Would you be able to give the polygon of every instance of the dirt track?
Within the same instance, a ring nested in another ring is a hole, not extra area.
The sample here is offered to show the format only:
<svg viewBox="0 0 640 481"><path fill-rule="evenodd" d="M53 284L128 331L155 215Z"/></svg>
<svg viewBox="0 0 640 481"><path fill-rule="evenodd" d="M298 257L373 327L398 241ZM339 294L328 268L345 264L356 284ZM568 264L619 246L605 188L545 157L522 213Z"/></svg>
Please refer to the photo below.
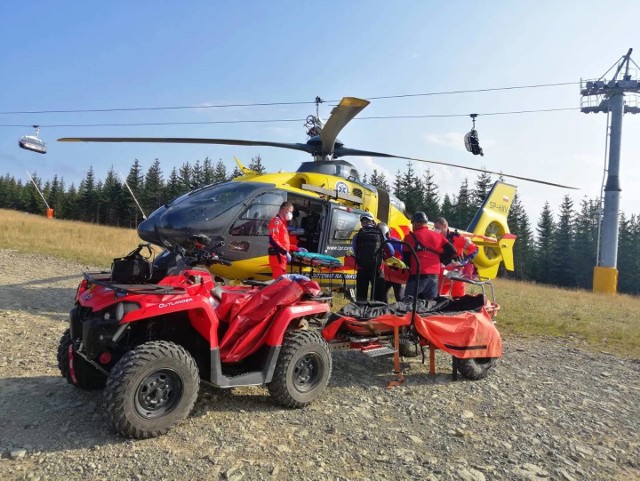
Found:
<svg viewBox="0 0 640 481"><path fill-rule="evenodd" d="M247 388L224 391L204 387L191 417L164 437L143 441L127 441L113 432L101 410L101 392L84 392L68 385L58 372L55 354L83 266L54 258L0 251L0 479L270 479L301 479L566 480L607 480L640 479L640 362L616 358L608 353L590 354L569 340L504 339L505 356L492 376L479 382L451 381L448 357L438 353L438 375L432 378L418 360L410 360L406 386L389 392L383 389L392 369L390 358L369 359L358 353L341 353L334 356L334 373L328 390L321 400L304 410L286 410L272 404L264 388Z"/></svg>

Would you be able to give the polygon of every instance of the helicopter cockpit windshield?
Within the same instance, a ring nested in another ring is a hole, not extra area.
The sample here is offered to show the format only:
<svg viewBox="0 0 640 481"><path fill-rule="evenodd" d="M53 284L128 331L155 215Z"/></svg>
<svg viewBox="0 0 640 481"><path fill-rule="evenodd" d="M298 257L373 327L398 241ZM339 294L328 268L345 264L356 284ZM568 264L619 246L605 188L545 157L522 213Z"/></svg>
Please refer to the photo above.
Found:
<svg viewBox="0 0 640 481"><path fill-rule="evenodd" d="M157 210L146 220L141 223L138 227L139 234L142 239L155 244L169 247L194 231L206 234L217 234L228 225L245 203L254 196L255 192L270 187L271 184L247 182L230 182L221 184L210 185L185 195L181 196Z"/></svg>

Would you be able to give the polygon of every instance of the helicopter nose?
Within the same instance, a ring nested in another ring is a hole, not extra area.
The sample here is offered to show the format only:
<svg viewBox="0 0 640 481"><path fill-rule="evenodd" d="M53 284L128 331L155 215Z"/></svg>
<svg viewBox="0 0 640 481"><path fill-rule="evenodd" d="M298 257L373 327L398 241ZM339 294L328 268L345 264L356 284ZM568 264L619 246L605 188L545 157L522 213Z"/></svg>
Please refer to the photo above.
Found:
<svg viewBox="0 0 640 481"><path fill-rule="evenodd" d="M158 215L152 215L138 225L137 231L140 238L145 241L151 243L155 245L162 245L162 241L158 234L157 229L156 229L159 217Z"/></svg>

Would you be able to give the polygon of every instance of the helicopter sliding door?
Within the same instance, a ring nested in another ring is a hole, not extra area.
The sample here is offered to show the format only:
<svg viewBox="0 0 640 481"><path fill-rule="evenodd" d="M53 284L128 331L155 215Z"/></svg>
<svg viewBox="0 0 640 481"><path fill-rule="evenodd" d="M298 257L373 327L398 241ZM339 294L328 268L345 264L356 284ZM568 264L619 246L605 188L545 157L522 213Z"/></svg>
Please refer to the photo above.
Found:
<svg viewBox="0 0 640 481"><path fill-rule="evenodd" d="M293 218L289 225L290 240L292 245L292 251L296 248L303 248L310 252L317 253L321 253L326 235L327 202L317 199L289 193L287 200L292 203L294 207Z"/></svg>

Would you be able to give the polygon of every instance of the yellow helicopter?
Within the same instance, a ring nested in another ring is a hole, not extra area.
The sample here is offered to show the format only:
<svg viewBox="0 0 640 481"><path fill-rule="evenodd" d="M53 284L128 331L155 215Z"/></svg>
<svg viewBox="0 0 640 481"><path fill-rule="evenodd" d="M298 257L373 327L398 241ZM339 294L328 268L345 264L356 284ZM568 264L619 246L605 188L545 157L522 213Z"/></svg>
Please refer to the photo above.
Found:
<svg viewBox="0 0 640 481"><path fill-rule="evenodd" d="M210 269L219 278L241 280L247 279L266 280L272 276L268 260L268 224L285 200L294 204L294 217L289 226L292 244L314 254L300 261L295 270L309 275L323 285L337 286L334 280L352 284L355 280L355 270L344 265L345 255L350 251L353 237L359 228L361 214L368 211L380 222L386 223L395 237L402 239L410 230L410 222L403 202L384 190L362 182L356 167L341 158L348 156L365 156L403 159L456 167L560 187L571 188L554 183L459 165L345 147L337 138L338 133L361 111L370 103L366 100L346 96L332 111L325 124L315 115L307 119L307 143L287 143L264 141L197 138L60 138L61 142L121 142L188 143L276 147L303 151L313 155L313 160L302 163L296 172L259 173L246 168L236 159L243 175L227 182L207 186L180 196L159 208L138 226L139 237L163 248L179 245L199 234L222 239L225 245L219 249L220 256L233 262L228 266L215 265ZM481 278L495 278L502 261L506 269L513 270L513 246L515 239L507 224L507 216L516 191L516 186L497 181L467 230L457 230L481 248L473 261Z"/></svg>

